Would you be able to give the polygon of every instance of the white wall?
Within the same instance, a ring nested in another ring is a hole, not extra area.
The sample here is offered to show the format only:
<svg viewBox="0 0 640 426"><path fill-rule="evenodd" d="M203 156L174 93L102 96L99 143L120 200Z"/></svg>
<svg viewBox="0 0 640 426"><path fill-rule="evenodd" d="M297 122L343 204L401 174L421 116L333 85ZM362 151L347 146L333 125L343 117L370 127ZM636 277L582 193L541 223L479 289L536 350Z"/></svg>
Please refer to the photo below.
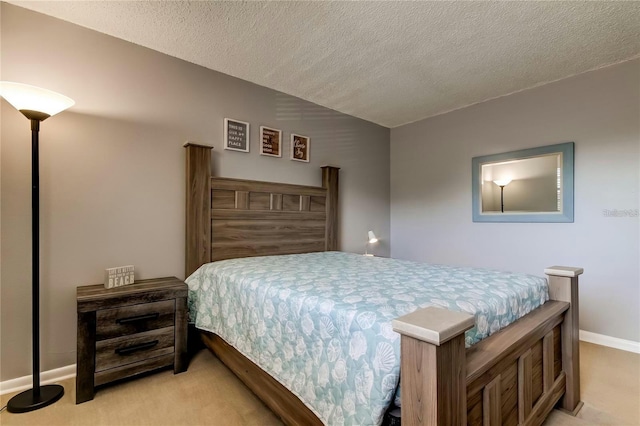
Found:
<svg viewBox="0 0 640 426"><path fill-rule="evenodd" d="M581 329L634 341L640 341L639 221L638 217L640 178L640 60L635 60L393 129L391 135L391 224L393 257L440 263L479 266L542 274L545 267L556 265L580 266L586 268L580 282ZM575 141L575 223L562 224L473 223L471 207L471 157L560 143ZM608 217L602 210L630 210L635 217Z"/></svg>
<svg viewBox="0 0 640 426"><path fill-rule="evenodd" d="M214 145L215 175L316 185L321 185L321 164L340 166L340 245L343 250L363 253L367 230L372 229L382 240L376 249L379 254L389 253L389 130L290 96L219 73L96 32L1 2L1 79L42 86L76 99L77 106L41 124L41 166L42 368L46 370L74 363L76 343L76 286L102 282L104 267L134 264L137 279L184 274L184 141ZM30 315L31 258L30 191L30 122L3 100L1 104L1 278L0 381L31 374ZM258 155L258 137L260 124L280 128L287 148L291 131L311 137L311 163L290 162L286 153L278 159ZM222 150L223 120L226 116L251 123L251 152L247 154Z"/></svg>

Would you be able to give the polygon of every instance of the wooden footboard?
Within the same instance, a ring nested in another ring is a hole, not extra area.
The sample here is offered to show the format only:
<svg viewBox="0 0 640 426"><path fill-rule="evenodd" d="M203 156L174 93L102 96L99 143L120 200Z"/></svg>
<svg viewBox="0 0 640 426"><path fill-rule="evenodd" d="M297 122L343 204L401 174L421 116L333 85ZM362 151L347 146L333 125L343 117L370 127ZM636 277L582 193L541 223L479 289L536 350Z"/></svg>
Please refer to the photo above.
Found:
<svg viewBox="0 0 640 426"><path fill-rule="evenodd" d="M561 369L561 356L560 325L570 304L563 302L551 301L527 316L513 328L507 330L495 340L485 343L481 342L467 351L467 425L500 425L541 424L565 391L566 375Z"/></svg>
<svg viewBox="0 0 640 426"><path fill-rule="evenodd" d="M581 406L580 399L578 336L578 277L584 270L577 268L554 267L544 270L549 276L550 301L506 328L464 351L464 332L473 326L473 316L436 308L425 308L393 321L394 330L402 334L401 366L402 384L402 422L404 426L421 425L540 425L559 400L562 408L575 414Z"/></svg>

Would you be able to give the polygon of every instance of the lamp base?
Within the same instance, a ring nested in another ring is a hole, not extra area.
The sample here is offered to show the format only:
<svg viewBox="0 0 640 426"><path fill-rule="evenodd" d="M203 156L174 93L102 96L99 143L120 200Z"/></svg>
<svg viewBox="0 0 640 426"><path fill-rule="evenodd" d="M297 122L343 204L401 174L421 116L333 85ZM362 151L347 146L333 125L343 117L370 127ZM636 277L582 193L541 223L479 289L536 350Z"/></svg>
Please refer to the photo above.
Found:
<svg viewBox="0 0 640 426"><path fill-rule="evenodd" d="M7 404L7 411L14 413L21 413L33 411L45 407L54 403L60 399L64 394L64 388L59 385L47 385L40 387L40 392L39 396L34 395L33 389L27 390L16 395L9 400Z"/></svg>

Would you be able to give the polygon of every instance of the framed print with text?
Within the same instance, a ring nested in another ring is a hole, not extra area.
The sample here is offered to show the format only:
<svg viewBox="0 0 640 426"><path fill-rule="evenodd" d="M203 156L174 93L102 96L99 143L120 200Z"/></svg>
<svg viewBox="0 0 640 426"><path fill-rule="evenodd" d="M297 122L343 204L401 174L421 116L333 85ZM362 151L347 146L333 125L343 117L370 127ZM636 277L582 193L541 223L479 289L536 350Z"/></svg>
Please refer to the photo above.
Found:
<svg viewBox="0 0 640 426"><path fill-rule="evenodd" d="M250 126L249 123L229 118L224 118L224 148L228 150L232 150L244 152L249 152L249 130Z"/></svg>
<svg viewBox="0 0 640 426"><path fill-rule="evenodd" d="M296 134L291 134L291 146L290 148L291 160L293 160L305 162L309 162L310 152L310 139L309 137Z"/></svg>
<svg viewBox="0 0 640 426"><path fill-rule="evenodd" d="M282 157L282 131L277 129L270 128L265 126L260 126L260 154L262 155L276 157Z"/></svg>

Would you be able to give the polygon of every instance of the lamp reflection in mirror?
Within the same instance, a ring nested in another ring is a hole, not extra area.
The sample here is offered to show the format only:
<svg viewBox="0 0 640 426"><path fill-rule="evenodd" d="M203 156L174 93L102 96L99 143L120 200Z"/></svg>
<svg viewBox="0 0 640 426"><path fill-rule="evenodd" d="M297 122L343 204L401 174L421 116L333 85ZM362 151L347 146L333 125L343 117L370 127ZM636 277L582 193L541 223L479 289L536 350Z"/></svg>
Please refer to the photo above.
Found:
<svg viewBox="0 0 640 426"><path fill-rule="evenodd" d="M508 185L513 180L509 179L504 179L500 180L494 180L493 182L501 188L501 212L504 213L504 187Z"/></svg>
<svg viewBox="0 0 640 426"><path fill-rule="evenodd" d="M32 350L33 388L20 393L12 397L7 404L7 411L15 413L21 413L36 410L47 406L59 400L64 395L64 388L59 385L52 385L40 386L40 344L39 321L39 279L40 275L39 264L39 136L40 122L74 105L75 101L65 96L49 90L24 84L2 81L0 85L0 96L31 121L32 141L32 267Z"/></svg>
<svg viewBox="0 0 640 426"><path fill-rule="evenodd" d="M368 237L367 242L365 246L365 256L373 256L373 254L368 253L369 245L377 243L379 241L374 232L370 230L369 232L368 230Z"/></svg>

